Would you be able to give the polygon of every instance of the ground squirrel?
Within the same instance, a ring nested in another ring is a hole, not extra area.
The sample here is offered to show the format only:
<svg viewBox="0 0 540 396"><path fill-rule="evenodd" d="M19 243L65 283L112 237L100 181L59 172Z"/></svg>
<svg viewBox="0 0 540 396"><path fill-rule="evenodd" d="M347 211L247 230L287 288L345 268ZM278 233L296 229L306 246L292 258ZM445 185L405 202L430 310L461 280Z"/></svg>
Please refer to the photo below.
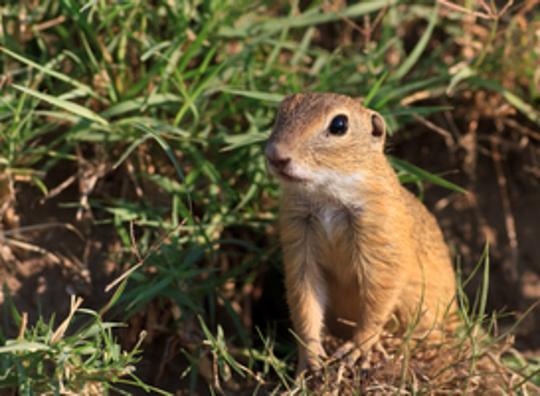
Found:
<svg viewBox="0 0 540 396"><path fill-rule="evenodd" d="M437 222L420 201L401 185L383 152L386 133L385 122L379 114L361 106L359 102L346 96L326 93L310 93L288 96L281 103L273 131L267 143L265 153L271 173L277 176L282 186L280 217L280 236L283 250L287 299L295 332L300 337L298 370L318 367L319 357L326 355L321 344L321 330L325 325L331 333L352 340L361 352L367 352L376 341L385 324L395 315L403 327L417 322L416 328L426 330L440 328L447 312L455 313L455 279L450 257Z"/></svg>

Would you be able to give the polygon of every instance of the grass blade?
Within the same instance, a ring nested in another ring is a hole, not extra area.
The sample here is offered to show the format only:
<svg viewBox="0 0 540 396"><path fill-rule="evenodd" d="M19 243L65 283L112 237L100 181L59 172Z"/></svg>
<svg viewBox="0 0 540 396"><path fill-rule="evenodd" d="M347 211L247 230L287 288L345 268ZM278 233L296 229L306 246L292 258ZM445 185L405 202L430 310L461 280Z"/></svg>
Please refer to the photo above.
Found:
<svg viewBox="0 0 540 396"><path fill-rule="evenodd" d="M398 69L391 77L392 80L399 80L403 78L412 68L416 63L425 49L429 41L438 18L438 5L433 9L432 14L427 27L424 33L408 57Z"/></svg>
<svg viewBox="0 0 540 396"><path fill-rule="evenodd" d="M16 89L52 105L63 109L78 116L98 123L105 126L109 125L108 121L94 112L78 104L71 102L43 93L42 93L30 88L21 86L17 84L11 85Z"/></svg>
<svg viewBox="0 0 540 396"><path fill-rule="evenodd" d="M5 346L0 347L0 354L4 353L23 352L28 352L43 351L51 349L48 345L42 343L29 341L18 341Z"/></svg>
<svg viewBox="0 0 540 396"><path fill-rule="evenodd" d="M439 176L435 175L405 161L396 158L388 155L389 160L394 167L398 170L404 171L418 177L420 180L424 180L448 189L454 191L464 193L467 191L459 186L444 179Z"/></svg>
<svg viewBox="0 0 540 396"><path fill-rule="evenodd" d="M245 97L271 103L278 103L282 101L285 95L280 94L263 92L242 90L235 89L223 88L222 92L230 93L231 94Z"/></svg>
<svg viewBox="0 0 540 396"><path fill-rule="evenodd" d="M78 88L83 92L97 99L104 100L104 99L94 92L91 87L62 73L56 71L48 67L39 64L32 61L31 60L8 49L0 46L0 51L4 52L4 53L20 62L38 70L50 76L74 86L74 87Z"/></svg>

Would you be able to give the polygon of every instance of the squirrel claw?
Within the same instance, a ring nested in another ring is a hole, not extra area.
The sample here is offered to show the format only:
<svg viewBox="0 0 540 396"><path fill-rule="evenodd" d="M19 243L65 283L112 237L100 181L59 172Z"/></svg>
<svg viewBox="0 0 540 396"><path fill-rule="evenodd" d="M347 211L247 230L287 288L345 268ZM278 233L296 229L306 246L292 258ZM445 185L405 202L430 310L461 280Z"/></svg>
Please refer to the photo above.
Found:
<svg viewBox="0 0 540 396"><path fill-rule="evenodd" d="M348 367L353 369L357 362L361 358L362 352L358 348L354 342L348 341L342 345L332 354L331 358L336 361L340 359Z"/></svg>

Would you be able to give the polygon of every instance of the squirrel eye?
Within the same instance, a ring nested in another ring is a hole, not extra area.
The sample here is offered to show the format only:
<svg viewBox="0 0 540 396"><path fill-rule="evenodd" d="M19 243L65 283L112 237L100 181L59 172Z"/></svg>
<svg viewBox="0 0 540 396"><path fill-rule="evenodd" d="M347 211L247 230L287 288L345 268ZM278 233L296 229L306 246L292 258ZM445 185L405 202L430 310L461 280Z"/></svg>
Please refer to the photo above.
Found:
<svg viewBox="0 0 540 396"><path fill-rule="evenodd" d="M341 114L334 117L331 122L328 129L330 133L334 135L341 136L345 134L347 132L348 128L348 119L346 115Z"/></svg>

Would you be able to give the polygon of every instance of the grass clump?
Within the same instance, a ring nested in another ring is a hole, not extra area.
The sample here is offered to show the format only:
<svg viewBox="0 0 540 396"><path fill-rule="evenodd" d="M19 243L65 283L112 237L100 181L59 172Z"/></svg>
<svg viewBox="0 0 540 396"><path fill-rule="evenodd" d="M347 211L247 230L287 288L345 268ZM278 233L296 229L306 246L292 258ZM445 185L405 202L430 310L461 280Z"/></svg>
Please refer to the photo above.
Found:
<svg viewBox="0 0 540 396"><path fill-rule="evenodd" d="M138 342L130 352L123 351L113 334L113 330L124 325L114 322L104 322L97 312L80 307L82 299L72 298L70 311L67 317L56 327L53 317L47 324L41 319L33 326L29 327L27 314L20 315L14 306L10 306L13 318L19 327L18 336L13 339L2 339L0 350L0 389L17 390L19 395L52 395L56 394L103 395L109 394L119 384L133 384L148 390L152 389L134 375L135 365L140 359L140 345L144 337L143 332Z"/></svg>

